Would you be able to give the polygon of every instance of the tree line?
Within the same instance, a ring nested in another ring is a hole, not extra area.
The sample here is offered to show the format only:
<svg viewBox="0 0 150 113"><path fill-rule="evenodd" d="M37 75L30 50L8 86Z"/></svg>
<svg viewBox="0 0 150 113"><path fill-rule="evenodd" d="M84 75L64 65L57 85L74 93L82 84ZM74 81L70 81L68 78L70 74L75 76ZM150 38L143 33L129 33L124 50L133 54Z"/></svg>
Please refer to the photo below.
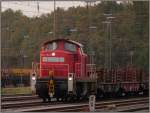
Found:
<svg viewBox="0 0 150 113"><path fill-rule="evenodd" d="M56 17L56 38L68 38L79 42L84 45L84 51L89 54L93 54L95 59L94 60L98 67L102 67L107 66L110 57L109 50L111 47L111 60L113 68L120 67L127 65L132 63L134 65L147 71L148 71L149 57L149 5L148 1L135 1L132 3L118 4L114 1L103 1L101 3L89 6L83 7L80 6L76 7L70 7L67 11L62 8L57 8L55 13ZM9 9L1 13L1 31L2 62L2 67L19 67L30 68L32 61L39 61L39 53L41 44L47 40L51 40L54 39L53 34L54 28L53 30L54 11L48 14L44 14L39 17L28 17L24 15L20 10L16 11ZM110 20L109 19L110 17L114 17ZM106 15L110 13L112 15Z"/></svg>

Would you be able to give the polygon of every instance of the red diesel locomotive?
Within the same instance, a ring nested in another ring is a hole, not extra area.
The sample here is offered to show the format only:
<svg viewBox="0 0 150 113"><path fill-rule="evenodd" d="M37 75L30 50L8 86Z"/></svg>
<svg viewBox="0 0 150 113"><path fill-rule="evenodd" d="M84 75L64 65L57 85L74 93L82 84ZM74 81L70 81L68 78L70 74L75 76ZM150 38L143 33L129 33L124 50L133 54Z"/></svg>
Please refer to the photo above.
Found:
<svg viewBox="0 0 150 113"><path fill-rule="evenodd" d="M95 94L97 98L105 96L107 94L115 95L119 96L123 96L131 92L137 93L141 93L148 92L148 80L146 74L139 72L136 68L132 67L131 67L116 69L109 70L105 69L96 69L96 65L92 63L90 63L89 59L92 59L83 52L83 45L77 42L67 39L55 39L57 40L48 41L43 44L41 48L40 54L40 58L39 69L37 67L39 66L33 66L33 72L32 77L33 81L31 82L33 86L35 82L35 84L36 94L44 100L44 101L48 100L50 101L54 96L58 101L59 99L63 100L67 100L80 99L87 98L90 94L91 92Z"/></svg>
<svg viewBox="0 0 150 113"><path fill-rule="evenodd" d="M47 97L50 101L51 97L56 97L58 101L60 97L63 101L63 99L73 98L75 97L79 98L84 95L85 95L92 90L94 91L96 80L96 71L94 70L95 66L94 64L87 64L87 59L88 61L87 55L83 52L82 47L84 47L80 43L67 39L58 39L46 42L42 45L42 47L40 53L40 73L37 79L36 84L36 93L45 101Z"/></svg>

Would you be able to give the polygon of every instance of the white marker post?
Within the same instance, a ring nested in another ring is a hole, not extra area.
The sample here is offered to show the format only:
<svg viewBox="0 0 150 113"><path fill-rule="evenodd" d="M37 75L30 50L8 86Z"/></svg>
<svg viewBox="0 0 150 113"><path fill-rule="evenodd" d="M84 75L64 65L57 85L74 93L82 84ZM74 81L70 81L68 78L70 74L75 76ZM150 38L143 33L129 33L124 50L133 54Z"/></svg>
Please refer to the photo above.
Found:
<svg viewBox="0 0 150 113"><path fill-rule="evenodd" d="M89 108L90 112L95 112L95 95L91 95L89 98Z"/></svg>
<svg viewBox="0 0 150 113"><path fill-rule="evenodd" d="M36 81L36 73L31 73L30 80L30 84L32 93L35 94L36 92L36 87L35 89Z"/></svg>

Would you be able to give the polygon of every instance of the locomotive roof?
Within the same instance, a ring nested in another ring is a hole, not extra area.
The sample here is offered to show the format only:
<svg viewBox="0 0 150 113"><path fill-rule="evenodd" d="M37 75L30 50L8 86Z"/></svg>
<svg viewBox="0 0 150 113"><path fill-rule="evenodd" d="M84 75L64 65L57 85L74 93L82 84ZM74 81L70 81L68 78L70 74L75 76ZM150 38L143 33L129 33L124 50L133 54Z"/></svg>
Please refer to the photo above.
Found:
<svg viewBox="0 0 150 113"><path fill-rule="evenodd" d="M68 39L56 39L48 41L47 41L42 44L45 45L52 42L59 41L63 41L72 43L80 47L84 47L83 46L81 43Z"/></svg>

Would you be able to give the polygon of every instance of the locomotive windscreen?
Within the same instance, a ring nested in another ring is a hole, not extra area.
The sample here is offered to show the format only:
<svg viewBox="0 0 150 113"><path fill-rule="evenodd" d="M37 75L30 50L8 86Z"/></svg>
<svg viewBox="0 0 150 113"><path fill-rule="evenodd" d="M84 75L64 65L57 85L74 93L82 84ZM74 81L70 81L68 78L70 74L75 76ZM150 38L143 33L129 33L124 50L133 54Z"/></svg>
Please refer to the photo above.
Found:
<svg viewBox="0 0 150 113"><path fill-rule="evenodd" d="M70 43L66 42L64 45L65 50L72 51L72 52L76 52L77 49L75 44Z"/></svg>
<svg viewBox="0 0 150 113"><path fill-rule="evenodd" d="M56 42L52 42L52 43L47 44L45 48L45 50L55 50L57 47L57 43Z"/></svg>

